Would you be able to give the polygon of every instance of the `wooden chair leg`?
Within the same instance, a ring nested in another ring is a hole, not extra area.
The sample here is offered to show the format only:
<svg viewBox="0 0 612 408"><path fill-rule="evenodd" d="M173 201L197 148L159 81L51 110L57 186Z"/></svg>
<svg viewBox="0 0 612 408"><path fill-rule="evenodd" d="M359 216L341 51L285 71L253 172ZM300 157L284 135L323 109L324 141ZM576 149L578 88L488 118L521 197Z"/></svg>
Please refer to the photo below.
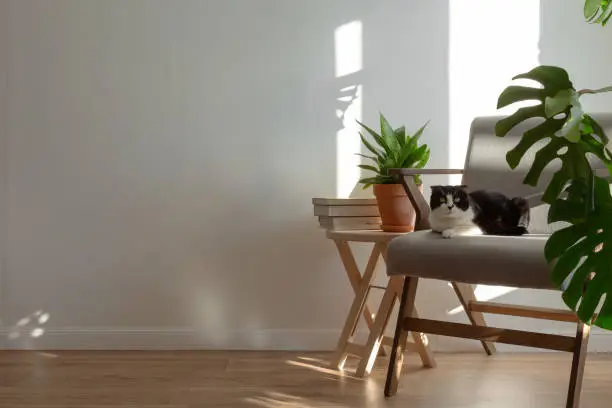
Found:
<svg viewBox="0 0 612 408"><path fill-rule="evenodd" d="M585 362L587 354L587 349L590 330L590 326L581 322L578 325L575 341L575 347L573 357L568 393L566 408L579 408L580 400Z"/></svg>
<svg viewBox="0 0 612 408"><path fill-rule="evenodd" d="M404 319L411 316L415 307L415 302L418 283L418 278L414 277L406 277L404 283L394 338L387 374L384 393L386 397L391 397L397 393L401 371L403 364L403 349L406 343L408 331L404 329Z"/></svg>
<svg viewBox="0 0 612 408"><path fill-rule="evenodd" d="M455 282L451 282L453 288L458 298L472 325L482 326L486 326L486 322L482 313L470 311L468 306L470 301L475 301L476 299L474 293L473 288L470 284ZM496 351L495 344L491 342L481 341L481 343L487 355L493 355Z"/></svg>

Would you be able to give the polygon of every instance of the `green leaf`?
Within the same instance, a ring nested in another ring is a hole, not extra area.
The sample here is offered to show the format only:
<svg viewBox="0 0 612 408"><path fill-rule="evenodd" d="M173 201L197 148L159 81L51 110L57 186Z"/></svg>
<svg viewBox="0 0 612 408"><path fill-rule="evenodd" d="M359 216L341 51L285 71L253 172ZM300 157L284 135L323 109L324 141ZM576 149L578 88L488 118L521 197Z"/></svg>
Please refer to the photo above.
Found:
<svg viewBox="0 0 612 408"><path fill-rule="evenodd" d="M570 179L566 172L561 170L556 172L553 176L542 197L542 201L550 204L554 202L564 190L567 183Z"/></svg>
<svg viewBox="0 0 612 408"><path fill-rule="evenodd" d="M422 145L413 152L407 152L412 153L403 158L401 163L401 167L406 168L414 167L414 165L424 158L426 153L428 149L428 145Z"/></svg>
<svg viewBox="0 0 612 408"><path fill-rule="evenodd" d="M430 157L430 152L429 148L428 148L423 156L414 166L416 168L423 168L427 163Z"/></svg>
<svg viewBox="0 0 612 408"><path fill-rule="evenodd" d="M601 0L585 0L584 9L584 17L588 20L590 20L596 15L600 8L601 4Z"/></svg>
<svg viewBox="0 0 612 408"><path fill-rule="evenodd" d="M377 173L379 172L379 169L373 166L360 164L360 165L357 166L362 169L371 171Z"/></svg>
<svg viewBox="0 0 612 408"><path fill-rule="evenodd" d="M381 152L378 150L372 145L371 145L363 135L364 134L359 133L362 142L370 152L374 153L379 159L382 157L382 152Z"/></svg>
<svg viewBox="0 0 612 408"><path fill-rule="evenodd" d="M500 109L516 102L530 100L536 100L543 101L546 95L544 90L538 88L519 86L509 86L501 94L498 99L497 108Z"/></svg>
<svg viewBox="0 0 612 408"><path fill-rule="evenodd" d="M600 327L609 329L612 325L612 302L605 302L602 307L594 323L595 325Z"/></svg>
<svg viewBox="0 0 612 408"><path fill-rule="evenodd" d="M595 257L591 257L579 266L573 273L572 278L562 296L562 297L565 302L571 309L575 309L583 293L585 284L587 278L593 270L593 266L595 262ZM559 275L556 279L553 276L553 280L559 287L567 277L562 279Z"/></svg>
<svg viewBox="0 0 612 408"><path fill-rule="evenodd" d="M605 26L608 22L612 16L612 7L608 6L608 7L605 11L606 16L604 17L602 21L602 25Z"/></svg>
<svg viewBox="0 0 612 408"><path fill-rule="evenodd" d="M419 140L425 129L428 125L430 121L428 120L422 127L418 129L412 137L412 140L415 142L413 143L418 143Z"/></svg>
<svg viewBox="0 0 612 408"><path fill-rule="evenodd" d="M560 67L541 65L526 73L520 74L514 77L513 79L528 79L536 81L543 84L546 95L550 96L554 95L559 91L565 89L574 89L572 84L566 71Z"/></svg>
<svg viewBox="0 0 612 408"><path fill-rule="evenodd" d="M508 152L506 157L507 161L511 168L516 168L525 154L531 147L542 139L554 137L554 133L563 126L564 120L562 119L549 119L528 131L522 137L517 146Z"/></svg>
<svg viewBox="0 0 612 408"><path fill-rule="evenodd" d="M576 245L567 250L563 257L559 259L554 266L551 276L554 284L561 286L566 279L575 269L579 264L583 256L583 245Z"/></svg>
<svg viewBox="0 0 612 408"><path fill-rule="evenodd" d="M600 142L607 145L609 143L609 139L606 134L603 128L590 116L585 114L583 117L583 124L585 125L585 129L583 129L583 133L594 134L599 137Z"/></svg>
<svg viewBox="0 0 612 408"><path fill-rule="evenodd" d="M524 178L524 183L531 186L537 186L540 177L545 168L554 160L558 158L558 150L564 147L565 143L564 139L558 138L552 138L549 142L536 153L532 166Z"/></svg>
<svg viewBox="0 0 612 408"><path fill-rule="evenodd" d="M400 147L399 143L396 136L395 132L382 113L380 113L380 120L381 134L382 138L385 142L392 152L396 152Z"/></svg>
<svg viewBox="0 0 612 408"><path fill-rule="evenodd" d="M365 155L360 153L354 153L357 155L361 157L369 159L375 162L378 162L377 157L369 155Z"/></svg>
<svg viewBox="0 0 612 408"><path fill-rule="evenodd" d="M545 257L549 263L560 256L579 240L583 239L588 230L587 225L583 223L580 224L572 225L554 232L548 240L545 247Z"/></svg>
<svg viewBox="0 0 612 408"><path fill-rule="evenodd" d="M543 105L535 105L537 106L532 106L520 108L512 115L498 121L495 127L495 132L497 136L504 136L513 128L520 123L530 118L541 117L545 117L545 114Z"/></svg>
<svg viewBox="0 0 612 408"><path fill-rule="evenodd" d="M405 147L407 142L406 137L405 127L403 125L402 127L395 129L394 132L397 141L401 149Z"/></svg>
<svg viewBox="0 0 612 408"><path fill-rule="evenodd" d="M584 16L586 21L590 23L606 25L612 15L612 3L608 0L585 0L584 11Z"/></svg>
<svg viewBox="0 0 612 408"><path fill-rule="evenodd" d="M374 139L379 146L388 154L391 154L391 150L382 136L380 135L372 129L367 126L359 121L356 122L361 125ZM363 137L362 140L363 142Z"/></svg>
<svg viewBox="0 0 612 408"><path fill-rule="evenodd" d="M550 118L566 110L570 106L574 92L572 89L565 89L558 92L552 97L546 97L545 102L545 113L547 118Z"/></svg>

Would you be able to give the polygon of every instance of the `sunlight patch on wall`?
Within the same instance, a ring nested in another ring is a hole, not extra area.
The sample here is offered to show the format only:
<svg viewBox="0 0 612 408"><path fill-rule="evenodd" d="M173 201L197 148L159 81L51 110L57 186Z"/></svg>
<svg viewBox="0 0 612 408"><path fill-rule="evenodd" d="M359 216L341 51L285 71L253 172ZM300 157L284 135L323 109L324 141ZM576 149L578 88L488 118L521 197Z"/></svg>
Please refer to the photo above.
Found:
<svg viewBox="0 0 612 408"><path fill-rule="evenodd" d="M449 55L449 113L449 164L451 168L463 168L468 141L470 125L474 117L506 114L511 113L518 105L498 111L496 107L498 96L516 74L528 71L539 64L540 8L540 0L522 0L510 2L503 0L450 0ZM452 182L459 182L459 178L453 178Z"/></svg>
<svg viewBox="0 0 612 408"><path fill-rule="evenodd" d="M338 27L335 31L335 75L337 79L344 79L338 82L346 84L340 87L336 102L336 116L342 125L336 134L337 158L337 170L336 191L337 197L343 198L349 197L359 179L360 171L357 166L361 161L355 153L361 152L356 120L362 120L362 85L353 76L363 69L363 42L362 23L358 21L353 21Z"/></svg>
<svg viewBox="0 0 612 408"><path fill-rule="evenodd" d="M336 78L342 77L359 71L363 68L362 41L362 25L361 21L352 21L337 28L335 32L335 74Z"/></svg>

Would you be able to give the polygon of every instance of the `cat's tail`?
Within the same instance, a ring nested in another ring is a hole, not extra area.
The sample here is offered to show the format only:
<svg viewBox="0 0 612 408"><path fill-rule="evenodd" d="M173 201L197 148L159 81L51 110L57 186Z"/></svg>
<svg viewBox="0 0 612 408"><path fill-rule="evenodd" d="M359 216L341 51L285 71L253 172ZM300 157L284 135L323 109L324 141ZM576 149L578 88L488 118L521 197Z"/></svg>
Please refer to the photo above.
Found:
<svg viewBox="0 0 612 408"><path fill-rule="evenodd" d="M516 234L517 235L523 235L528 233L528 229L530 221L530 209L528 201L524 198L520 197L515 197L511 199L513 203L519 210L520 217L516 228L512 228Z"/></svg>

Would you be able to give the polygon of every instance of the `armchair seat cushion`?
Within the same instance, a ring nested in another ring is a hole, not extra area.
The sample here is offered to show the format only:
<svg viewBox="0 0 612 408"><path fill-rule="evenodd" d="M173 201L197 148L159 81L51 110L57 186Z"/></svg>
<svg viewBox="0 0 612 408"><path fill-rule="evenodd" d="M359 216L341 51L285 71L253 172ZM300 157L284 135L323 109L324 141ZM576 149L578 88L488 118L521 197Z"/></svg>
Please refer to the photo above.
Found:
<svg viewBox="0 0 612 408"><path fill-rule="evenodd" d="M389 243L387 255L387 274L392 275L401 275L477 284L508 286L520 288L547 289L555 289L550 279L550 269L544 257L544 247L549 235L527 235L519 237L497 236L458 236L448 239L443 238L441 234L430 231L419 231L395 238Z"/></svg>

